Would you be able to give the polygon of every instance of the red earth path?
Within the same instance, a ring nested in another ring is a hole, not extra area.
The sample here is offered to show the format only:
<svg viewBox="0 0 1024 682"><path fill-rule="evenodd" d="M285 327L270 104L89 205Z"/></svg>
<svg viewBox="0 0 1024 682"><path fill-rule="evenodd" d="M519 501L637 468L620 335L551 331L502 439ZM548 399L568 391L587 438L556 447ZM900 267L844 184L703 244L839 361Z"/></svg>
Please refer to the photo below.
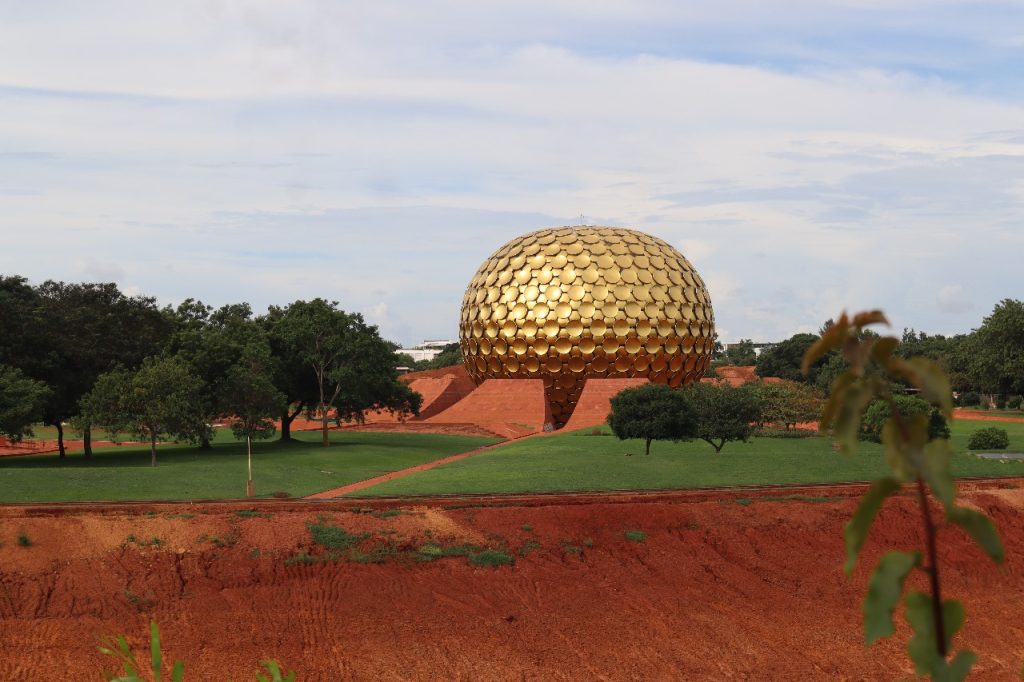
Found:
<svg viewBox="0 0 1024 682"><path fill-rule="evenodd" d="M852 578L844 577L842 528L855 509L864 486L798 490L449 500L421 503L371 501L186 505L0 507L0 679L23 682L97 679L108 660L95 650L99 635L124 633L143 660L149 619L160 623L166 657L185 659L188 680L252 679L259 659L273 656L302 680L853 680L914 679L904 648L909 632L899 616L896 638L865 648L860 621L869 570L884 550L921 546L920 519L912 495L896 497L885 505ZM962 501L989 512L1003 537L1008 561L996 568L959 529L943 529L939 544L945 596L964 601L968 621L955 643L979 654L972 680L1017 681L1024 651L1021 605L1024 601L1024 493L1018 480L972 483ZM319 555L306 524L319 521L367 534L359 549L390 548L376 564L353 561L288 562L301 551ZM491 547L515 557L511 566L477 567L462 558L417 561L418 549L428 542L447 547L463 544ZM14 542L19 530L32 539L30 548ZM627 540L626 531L646 533L642 541ZM926 587L915 573L910 588Z"/></svg>

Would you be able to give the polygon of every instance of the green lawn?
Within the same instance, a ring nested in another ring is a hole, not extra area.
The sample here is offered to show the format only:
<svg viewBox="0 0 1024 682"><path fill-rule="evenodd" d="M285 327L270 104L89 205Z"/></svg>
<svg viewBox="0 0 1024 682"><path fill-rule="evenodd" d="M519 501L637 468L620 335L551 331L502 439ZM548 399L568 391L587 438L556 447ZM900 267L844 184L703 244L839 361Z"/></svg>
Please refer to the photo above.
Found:
<svg viewBox="0 0 1024 682"><path fill-rule="evenodd" d="M203 451L193 446L159 446L157 452L158 466L152 469L148 447L127 446L96 450L93 461L88 463L80 454L72 454L63 462L55 455L20 457L0 457L0 502L192 499L231 498L244 497L247 474L244 443L238 443L227 430L219 430L211 450ZM410 433L331 432L332 447L322 448L320 432L294 432L297 442L285 444L275 441L254 443L253 466L257 494L266 497L277 491L303 496L465 451L498 441L486 438Z"/></svg>
<svg viewBox="0 0 1024 682"><path fill-rule="evenodd" d="M420 495L454 493L498 493L544 491L690 488L755 484L820 483L873 479L885 472L881 446L864 442L858 454L850 459L832 451L831 440L821 437L802 439L759 438L747 443L729 443L718 456L708 444L699 441L684 443L657 442L652 445L652 454L644 457L642 441L619 441L604 428L601 436L590 435L590 430L514 442L480 455L395 480L361 491L356 495ZM952 465L957 476L1024 476L1024 462L983 462L965 450L971 432L992 425L1007 429L1011 438L1010 451L1024 451L1024 424L998 424L962 421L954 423L952 441L957 452ZM624 452L638 453L626 458Z"/></svg>

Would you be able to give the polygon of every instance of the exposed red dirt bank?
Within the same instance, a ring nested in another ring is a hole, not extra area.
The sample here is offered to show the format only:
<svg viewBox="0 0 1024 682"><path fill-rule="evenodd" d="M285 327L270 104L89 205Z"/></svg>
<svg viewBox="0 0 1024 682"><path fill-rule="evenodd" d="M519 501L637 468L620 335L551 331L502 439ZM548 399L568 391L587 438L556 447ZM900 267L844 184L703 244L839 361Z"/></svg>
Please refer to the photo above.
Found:
<svg viewBox="0 0 1024 682"><path fill-rule="evenodd" d="M97 635L124 632L139 653L150 617L161 623L166 654L188 660L188 679L251 679L258 658L274 656L305 680L389 679L540 680L643 679L848 680L912 678L902 647L906 628L898 630L899 640L864 649L859 622L868 568L884 548L911 545L920 525L909 496L886 507L853 580L843 578L841 528L854 510L858 491L844 486L828 498L780 499L785 493L708 493L612 498L547 498L480 507L404 507L401 515L355 513L338 504L261 503L273 517L238 518L229 503L204 507L142 506L112 505L105 509L2 508L0 518L0 680L95 680L106 659L94 650ZM959 531L944 531L941 542L946 592L965 601L969 619L957 642L979 653L974 680L1017 680L1024 651L1020 606L1024 601L1024 490L993 482L963 497L993 515L1006 545L1009 560L1003 569L991 566ZM306 524L325 512L338 526L376 534L363 545L391 538L397 548L419 548L427 535L440 545L467 543L505 548L517 558L513 566L474 568L462 557L420 563L401 553L381 564L327 563L285 565L286 558L312 548ZM161 538L160 546L143 548L128 538ZM645 542L630 542L622 534L629 529L647 533ZM18 547L13 538L22 529L33 541L32 547Z"/></svg>

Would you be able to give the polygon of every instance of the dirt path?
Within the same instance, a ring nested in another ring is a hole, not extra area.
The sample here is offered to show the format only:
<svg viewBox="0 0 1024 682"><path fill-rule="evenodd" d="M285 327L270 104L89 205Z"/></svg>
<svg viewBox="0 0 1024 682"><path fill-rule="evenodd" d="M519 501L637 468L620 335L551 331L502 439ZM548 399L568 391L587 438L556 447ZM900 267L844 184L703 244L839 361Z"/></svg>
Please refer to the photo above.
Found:
<svg viewBox="0 0 1024 682"><path fill-rule="evenodd" d="M869 569L883 551L920 544L919 519L912 497L894 497L883 510L852 579L844 577L842 529L858 503L854 486L819 486L808 489L611 496L573 495L419 504L345 502L219 503L208 505L112 505L107 509L34 506L0 508L0 680L98 680L107 660L95 650L99 635L124 633L143 660L147 624L152 617L161 625L165 655L186 660L186 680L252 679L257 660L274 656L303 681L352 680L845 680L914 678L904 652L907 630L900 620L896 638L866 649L859 623ZM1017 681L1024 650L1020 605L1024 599L1024 491L1019 480L966 483L963 500L990 513L1008 550L1005 567L995 567L956 529L943 529L940 544L945 593L965 603L968 621L955 643L979 654L972 680ZM392 551L376 560L294 561L302 553L323 557L307 528L310 523L329 523L359 535L364 558L377 546ZM473 566L463 556L429 561L415 559L427 543L444 548L470 543L506 552L515 563L497 567ZM32 539L27 548L14 541L19 531Z"/></svg>
<svg viewBox="0 0 1024 682"><path fill-rule="evenodd" d="M1014 416L994 415L969 409L959 408L954 408L954 418L969 421L984 421L1010 423L1024 423L1024 416L1018 417Z"/></svg>

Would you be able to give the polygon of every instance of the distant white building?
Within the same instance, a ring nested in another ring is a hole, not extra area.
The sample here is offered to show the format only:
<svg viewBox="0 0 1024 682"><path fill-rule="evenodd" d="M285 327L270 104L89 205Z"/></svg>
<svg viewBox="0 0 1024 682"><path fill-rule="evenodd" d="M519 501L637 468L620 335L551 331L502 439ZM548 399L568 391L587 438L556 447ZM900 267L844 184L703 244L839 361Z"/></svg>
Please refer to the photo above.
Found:
<svg viewBox="0 0 1024 682"><path fill-rule="evenodd" d="M426 340L419 344L411 348L401 348L396 351L398 353L403 353L411 356L414 361L432 360L443 351L444 347L453 344L458 344L458 340Z"/></svg>

